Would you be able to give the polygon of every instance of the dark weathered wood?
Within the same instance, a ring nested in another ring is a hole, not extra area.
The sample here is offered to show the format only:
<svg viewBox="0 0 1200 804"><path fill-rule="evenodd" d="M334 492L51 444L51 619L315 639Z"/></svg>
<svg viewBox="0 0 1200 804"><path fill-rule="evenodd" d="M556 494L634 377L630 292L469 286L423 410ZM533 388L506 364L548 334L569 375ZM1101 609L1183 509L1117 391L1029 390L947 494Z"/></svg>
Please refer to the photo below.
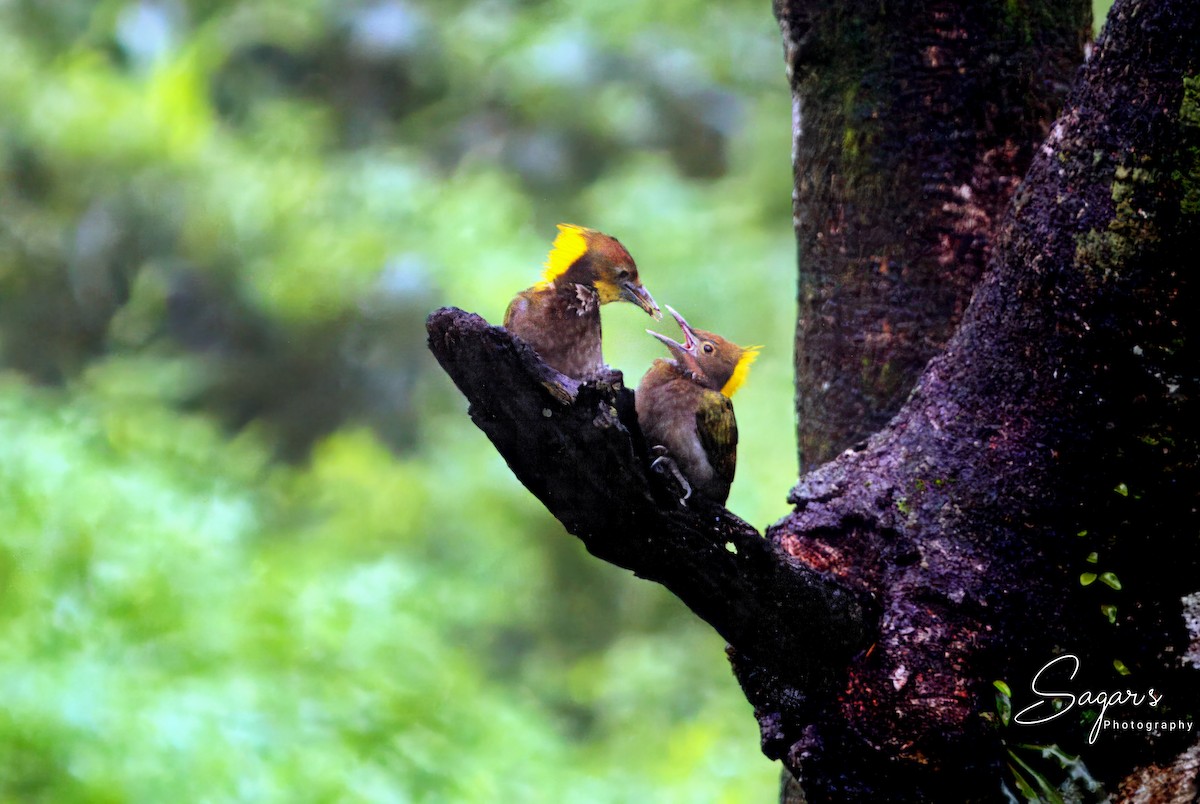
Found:
<svg viewBox="0 0 1200 804"><path fill-rule="evenodd" d="M772 547L755 529L725 509L695 497L681 506L649 468L646 450L636 420L633 391L624 387L619 371L599 381L576 384L542 363L527 345L477 316L450 307L435 311L428 319L429 345L434 355L469 401L471 418L490 438L519 480L596 556L666 586L733 645L795 683L812 683L827 676L865 643L864 615L859 600L826 575L804 566ZM575 400L565 405L551 389L567 385L575 391Z"/></svg>

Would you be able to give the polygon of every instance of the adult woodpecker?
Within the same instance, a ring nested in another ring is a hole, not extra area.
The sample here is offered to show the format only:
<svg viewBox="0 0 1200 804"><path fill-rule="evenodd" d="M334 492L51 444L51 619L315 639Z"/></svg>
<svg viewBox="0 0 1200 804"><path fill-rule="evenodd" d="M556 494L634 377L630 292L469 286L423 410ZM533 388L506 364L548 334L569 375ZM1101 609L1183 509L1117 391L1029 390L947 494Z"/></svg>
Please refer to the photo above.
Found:
<svg viewBox="0 0 1200 804"><path fill-rule="evenodd" d="M662 318L658 306L639 280L637 266L629 253L615 238L591 229L569 224L558 224L558 233L546 263L542 282L518 294L508 306L504 320L505 328L528 343L549 366L574 379L585 379L598 373L604 366L601 348L600 305L615 301L626 301L636 304L657 320Z"/></svg>
<svg viewBox="0 0 1200 804"><path fill-rule="evenodd" d="M655 459L655 469L666 467L683 480L685 502L693 491L723 506L728 496L736 468L737 427L731 398L745 380L760 347L741 347L713 333L693 328L677 311L666 306L683 331L684 341L680 343L654 331L646 330L668 347L674 359L657 359L641 380L636 392L636 409L639 422L648 443L659 454L664 447L666 454Z"/></svg>

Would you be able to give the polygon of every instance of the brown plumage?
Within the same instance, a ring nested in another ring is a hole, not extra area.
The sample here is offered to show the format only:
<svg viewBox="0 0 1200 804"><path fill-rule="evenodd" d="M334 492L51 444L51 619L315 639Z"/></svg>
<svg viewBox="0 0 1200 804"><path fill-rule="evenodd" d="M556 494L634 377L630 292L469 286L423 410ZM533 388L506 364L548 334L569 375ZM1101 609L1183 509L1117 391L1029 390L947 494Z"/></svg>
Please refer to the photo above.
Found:
<svg viewBox="0 0 1200 804"><path fill-rule="evenodd" d="M735 473L738 435L731 397L744 380L757 353L757 347L743 348L713 333L693 328L674 310L667 306L684 333L684 342L680 343L654 332L650 333L666 345L675 359L657 359L642 379L636 393L636 408L639 422L649 446L665 448L666 456L686 481L685 500L694 492L723 505L727 499ZM656 462L656 468L666 464L661 456Z"/></svg>
<svg viewBox="0 0 1200 804"><path fill-rule="evenodd" d="M584 379L593 376L604 367L601 345L600 306L613 301L630 301L655 318L662 318L658 306L640 282L636 265L629 253L615 238L593 230L560 223L558 236L547 260L544 281L518 294L509 305L504 320L504 327L531 345L545 363L571 378Z"/></svg>

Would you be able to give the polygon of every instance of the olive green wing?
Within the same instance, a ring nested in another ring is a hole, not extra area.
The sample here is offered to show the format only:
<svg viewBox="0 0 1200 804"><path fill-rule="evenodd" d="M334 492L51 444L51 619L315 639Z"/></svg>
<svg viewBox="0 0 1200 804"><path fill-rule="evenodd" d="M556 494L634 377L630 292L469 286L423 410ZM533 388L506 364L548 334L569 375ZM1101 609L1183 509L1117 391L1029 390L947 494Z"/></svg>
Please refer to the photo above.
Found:
<svg viewBox="0 0 1200 804"><path fill-rule="evenodd" d="M727 396L715 391L708 391L702 398L696 414L697 431L701 443L716 474L728 483L732 482L735 472L738 435L732 402Z"/></svg>

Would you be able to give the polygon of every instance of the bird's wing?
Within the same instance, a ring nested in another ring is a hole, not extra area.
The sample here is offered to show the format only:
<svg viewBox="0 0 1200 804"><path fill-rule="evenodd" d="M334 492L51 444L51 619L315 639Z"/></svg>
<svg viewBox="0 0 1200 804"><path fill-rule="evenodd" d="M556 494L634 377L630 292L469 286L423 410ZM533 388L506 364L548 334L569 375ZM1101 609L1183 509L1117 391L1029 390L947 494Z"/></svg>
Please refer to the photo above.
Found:
<svg viewBox="0 0 1200 804"><path fill-rule="evenodd" d="M696 413L697 432L710 464L718 476L731 483L735 474L738 433L732 403L728 397L716 391L707 391L702 399Z"/></svg>
<svg viewBox="0 0 1200 804"><path fill-rule="evenodd" d="M525 315L530 305L529 291L523 291L515 296L509 305L505 313L503 326L506 328L511 328L514 322Z"/></svg>

